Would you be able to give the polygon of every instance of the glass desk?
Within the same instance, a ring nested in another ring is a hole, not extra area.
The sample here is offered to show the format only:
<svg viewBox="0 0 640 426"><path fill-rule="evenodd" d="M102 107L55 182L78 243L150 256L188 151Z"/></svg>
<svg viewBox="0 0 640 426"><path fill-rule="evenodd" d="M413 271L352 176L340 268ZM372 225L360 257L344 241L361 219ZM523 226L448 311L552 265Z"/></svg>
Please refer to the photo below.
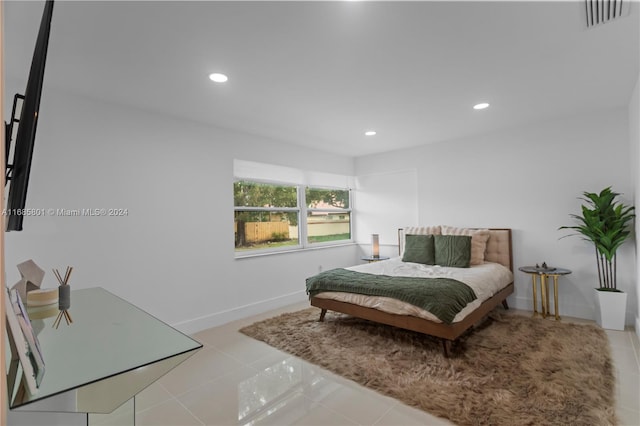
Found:
<svg viewBox="0 0 640 426"><path fill-rule="evenodd" d="M57 313L44 318L34 312L32 326L39 340L45 364L45 372L37 392L31 396L18 379L11 390L10 408L14 411L41 411L75 413L109 413L126 402L133 399L135 395L202 348L202 344L178 331L131 304L101 288L91 288L72 291L69 313L73 322L68 325L63 320L56 329L53 325Z"/></svg>

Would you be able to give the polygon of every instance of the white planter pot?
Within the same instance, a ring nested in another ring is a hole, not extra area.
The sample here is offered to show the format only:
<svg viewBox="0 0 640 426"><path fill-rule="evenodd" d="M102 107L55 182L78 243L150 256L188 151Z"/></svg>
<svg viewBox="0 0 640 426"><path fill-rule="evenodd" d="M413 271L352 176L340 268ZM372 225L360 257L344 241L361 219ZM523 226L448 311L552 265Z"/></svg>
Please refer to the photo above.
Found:
<svg viewBox="0 0 640 426"><path fill-rule="evenodd" d="M596 321L602 328L616 330L624 330L625 325L626 309L627 294L623 292L600 291L600 290L594 288L596 305Z"/></svg>

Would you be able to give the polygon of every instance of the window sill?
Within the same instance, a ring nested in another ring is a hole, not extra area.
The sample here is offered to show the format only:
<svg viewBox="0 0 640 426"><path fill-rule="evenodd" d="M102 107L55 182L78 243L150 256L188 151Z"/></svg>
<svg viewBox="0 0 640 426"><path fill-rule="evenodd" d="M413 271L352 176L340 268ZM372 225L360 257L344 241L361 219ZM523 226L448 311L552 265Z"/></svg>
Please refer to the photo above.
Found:
<svg viewBox="0 0 640 426"><path fill-rule="evenodd" d="M258 257L278 255L321 250L342 247L357 245L357 243L353 241L348 241L350 242L323 245L306 247L302 248L298 248L287 250L282 250L263 252L256 253L238 254L235 255L235 260L239 260Z"/></svg>

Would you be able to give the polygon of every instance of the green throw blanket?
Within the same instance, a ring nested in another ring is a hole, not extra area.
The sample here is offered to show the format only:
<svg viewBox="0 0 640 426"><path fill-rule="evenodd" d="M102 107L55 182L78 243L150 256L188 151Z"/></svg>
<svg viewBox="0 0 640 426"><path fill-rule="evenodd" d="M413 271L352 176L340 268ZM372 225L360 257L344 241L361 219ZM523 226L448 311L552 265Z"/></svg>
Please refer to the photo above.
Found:
<svg viewBox="0 0 640 426"><path fill-rule="evenodd" d="M391 297L419 307L430 312L447 324L451 324L455 316L470 302L476 299L474 291L464 283L448 278L395 277L363 273L339 268L326 271L307 279L306 284L307 294L312 297L320 293L329 291L355 293L372 296Z"/></svg>

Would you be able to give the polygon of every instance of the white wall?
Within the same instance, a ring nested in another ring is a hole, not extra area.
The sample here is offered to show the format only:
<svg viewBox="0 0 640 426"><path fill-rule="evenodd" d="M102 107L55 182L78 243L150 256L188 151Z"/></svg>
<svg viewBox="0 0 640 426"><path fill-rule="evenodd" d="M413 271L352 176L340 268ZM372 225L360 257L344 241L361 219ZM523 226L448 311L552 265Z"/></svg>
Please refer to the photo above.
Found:
<svg viewBox="0 0 640 426"><path fill-rule="evenodd" d="M417 222L418 218L417 191L417 169L411 169L361 175L356 178L355 204L354 211L356 217L355 226L355 234L362 251L361 256L371 256L371 234L375 233L379 234L380 248L380 255L390 257L398 255L398 228L410 225Z"/></svg>
<svg viewBox="0 0 640 426"><path fill-rule="evenodd" d="M183 330L193 331L305 298L304 279L322 269L358 263L360 256L367 253L371 233L381 233L382 254L395 255L396 228L413 223L513 228L515 266L543 262L572 269L574 273L560 281L561 314L591 318L593 314L591 290L597 279L591 247L577 238L562 239L557 227L571 223L568 214L579 211L579 196L583 190L595 191L611 184L627 201L634 198L629 146L634 126L631 109L616 109L496 133L356 159L337 156L78 97L49 90L44 93L28 199L29 208L127 208L127 217L26 217L24 231L6 234L7 281L10 286L20 278L14 265L31 257L46 270L45 287L55 286L50 268L76 267L71 284L76 288L100 285ZM358 182L356 232L361 245L235 260L233 250L232 171L234 157L332 173L359 175ZM628 322L633 323L637 315L636 263L632 244L625 245L619 255L619 286L630 293ZM527 309L531 307L530 280L517 271L513 305ZM379 213L371 209L383 204Z"/></svg>
<svg viewBox="0 0 640 426"><path fill-rule="evenodd" d="M628 117L626 107L506 130L488 135L473 137L356 159L357 176L415 168L417 172L418 225L440 224L481 227L508 227L513 229L513 254L516 267L544 262L573 270L573 274L560 279L560 314L588 318L593 318L593 302L592 289L598 285L592 246L576 237L558 239L567 233L558 231L559 226L572 224L568 214L579 212L581 202L577 198L584 191L598 191L611 184L617 192L623 193L622 200L629 202L634 197L629 157ZM629 292L628 322L632 323L637 311L633 244L627 244L619 251L618 268L618 287ZM516 290L510 300L512 305L524 309L531 309L531 280L526 274L516 271L515 282ZM394 228L398 226L391 217L382 227Z"/></svg>
<svg viewBox="0 0 640 426"><path fill-rule="evenodd" d="M633 184L635 188L635 202L636 214L640 214L640 74L629 102L628 114L629 120L629 138L631 150L630 162L633 173ZM640 220L636 218L635 225L635 230L636 242L635 246L636 262L637 267L635 284L637 300L637 306L640 307L640 286L638 283L638 277L640 277L640 253L637 242L640 240ZM640 313L637 309L635 319L635 331L640 337Z"/></svg>
<svg viewBox="0 0 640 426"><path fill-rule="evenodd" d="M32 257L46 272L44 288L57 285L50 269L73 265L72 288L101 286L141 307L164 321L190 332L306 298L304 291L305 278L327 268L351 265L357 260L357 246L350 246L236 260L234 256L233 209L233 158L261 161L330 173L353 175L353 159L151 114L142 111L64 94L49 89L44 92L27 201L28 207L46 209L127 208L128 217L26 217L23 232L9 232L6 237L7 284L12 285L19 279L16 264Z"/></svg>

